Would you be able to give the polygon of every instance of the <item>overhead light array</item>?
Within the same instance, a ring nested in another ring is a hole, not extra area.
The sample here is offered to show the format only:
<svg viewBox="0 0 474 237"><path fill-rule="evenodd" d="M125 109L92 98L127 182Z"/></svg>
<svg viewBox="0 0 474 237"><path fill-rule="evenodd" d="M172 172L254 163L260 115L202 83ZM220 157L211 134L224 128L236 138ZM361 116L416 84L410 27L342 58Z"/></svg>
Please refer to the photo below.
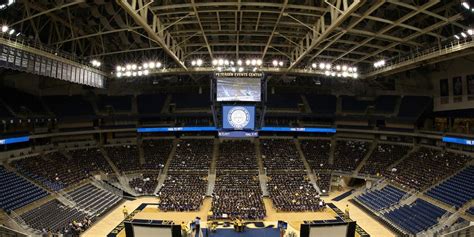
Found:
<svg viewBox="0 0 474 237"><path fill-rule="evenodd" d="M241 59L237 59L236 61L223 58L219 58L217 59L213 59L212 62L212 66L215 70L219 72L223 71L242 72L248 70L252 71L256 71L261 67L263 63L261 59L247 59L245 60Z"/></svg>
<svg viewBox="0 0 474 237"><path fill-rule="evenodd" d="M276 60L276 59L272 61L272 66L275 67L284 67L285 65L286 64L282 61L280 60Z"/></svg>
<svg viewBox="0 0 474 237"><path fill-rule="evenodd" d="M385 60L380 60L378 61L373 64L375 68L379 68L385 66L386 62Z"/></svg>
<svg viewBox="0 0 474 237"><path fill-rule="evenodd" d="M329 63L320 62L319 64L317 63L312 63L311 66L312 69L316 70L318 69L323 71L326 76L338 77L342 77L347 78L347 77L358 78L358 72L357 74L358 68L356 67L352 67L345 65L336 65L334 66Z"/></svg>
<svg viewBox="0 0 474 237"><path fill-rule="evenodd" d="M2 34L14 35L14 32L15 34L15 29L11 28L7 25L5 25L1 26L1 30L0 28ZM15 35L15 36L19 36L20 34L20 32L17 32Z"/></svg>
<svg viewBox="0 0 474 237"><path fill-rule="evenodd" d="M469 29L465 32L462 32L458 34L455 34L454 36L457 40L461 40L463 38L467 38L469 36L473 36L474 32L474 30L473 29Z"/></svg>
<svg viewBox="0 0 474 237"><path fill-rule="evenodd" d="M158 69L162 67L162 66L161 62L149 61L151 62L147 62L140 64L142 65L132 64L128 64L121 66L120 65L116 67L116 69L115 73L117 77L130 77L145 76L149 75L149 70L154 69Z"/></svg>
<svg viewBox="0 0 474 237"><path fill-rule="evenodd" d="M100 67L101 66L101 62L95 59L93 60L91 60L91 62L92 66L96 67Z"/></svg>

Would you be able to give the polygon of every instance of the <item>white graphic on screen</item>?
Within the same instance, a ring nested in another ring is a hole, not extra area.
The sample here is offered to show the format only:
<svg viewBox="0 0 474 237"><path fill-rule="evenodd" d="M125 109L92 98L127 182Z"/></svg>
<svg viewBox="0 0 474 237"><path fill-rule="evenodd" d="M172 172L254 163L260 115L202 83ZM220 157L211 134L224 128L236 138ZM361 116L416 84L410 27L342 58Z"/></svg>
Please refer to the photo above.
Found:
<svg viewBox="0 0 474 237"><path fill-rule="evenodd" d="M230 125L235 129L239 130L244 128L249 124L250 120L250 114L248 110L244 107L235 107L230 110L229 110L227 118Z"/></svg>

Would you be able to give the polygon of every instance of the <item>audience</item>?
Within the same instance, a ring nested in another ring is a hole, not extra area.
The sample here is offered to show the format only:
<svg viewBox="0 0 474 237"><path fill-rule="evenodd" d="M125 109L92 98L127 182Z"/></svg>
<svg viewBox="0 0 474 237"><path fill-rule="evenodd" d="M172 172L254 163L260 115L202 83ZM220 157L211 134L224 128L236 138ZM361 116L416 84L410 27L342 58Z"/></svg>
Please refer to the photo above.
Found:
<svg viewBox="0 0 474 237"><path fill-rule="evenodd" d="M212 159L213 149L213 145L214 141L211 139L183 139L178 142L176 149L176 152L174 156L171 161L169 169L172 170L197 170L206 171L209 169Z"/></svg>
<svg viewBox="0 0 474 237"><path fill-rule="evenodd" d="M334 153L334 163L333 167L335 170L350 171L354 171L367 153L369 149L369 143L361 141L351 141L341 140L337 141Z"/></svg>
<svg viewBox="0 0 474 237"><path fill-rule="evenodd" d="M256 157L255 146L251 141L247 140L231 140L227 141L223 141L219 146L219 157L216 166L217 170L256 170L258 169Z"/></svg>
<svg viewBox="0 0 474 237"><path fill-rule="evenodd" d="M300 173L273 173L268 175L269 180L267 184L267 188L269 192L275 208L280 211L296 212L305 211L317 211L324 207L320 205L320 201L319 194L310 181L308 177Z"/></svg>
<svg viewBox="0 0 474 237"><path fill-rule="evenodd" d="M235 218L239 217L243 219L252 220L262 220L266 215L264 204L263 205L262 193L258 178L258 173L242 173L230 172L228 173L222 173L218 174L214 190L212 196L212 206L211 210L212 212L211 219L220 219Z"/></svg>
<svg viewBox="0 0 474 237"><path fill-rule="evenodd" d="M424 147L422 147L417 151L410 153L408 157L389 171L387 170L382 174L391 180L399 183L406 187L421 191L449 176L463 167L466 162L470 159L468 156L450 152L441 152L443 151Z"/></svg>
<svg viewBox="0 0 474 237"><path fill-rule="evenodd" d="M327 194L330 190L331 181L331 177L332 177L330 172L326 172L322 171L324 172L317 172L316 175L316 183L320 189L321 193L323 194Z"/></svg>
<svg viewBox="0 0 474 237"><path fill-rule="evenodd" d="M303 162L300 157L295 144L292 139L261 139L260 141L262 157L263 163L265 168L269 170L304 170L305 168Z"/></svg>
<svg viewBox="0 0 474 237"><path fill-rule="evenodd" d="M111 160L120 171L124 172L131 171L135 171L142 170L142 166L139 159L139 153L138 149L136 145L124 145L120 146L105 147L106 152Z"/></svg>
<svg viewBox="0 0 474 237"><path fill-rule="evenodd" d="M379 144L367 160L359 172L379 176L386 168L400 159L408 153L412 148L411 146L400 145L386 144Z"/></svg>
<svg viewBox="0 0 474 237"><path fill-rule="evenodd" d="M167 178L163 185L158 192L157 195L159 202L158 209L165 211L195 211L199 210L207 190L207 173L190 172L184 173L173 172L168 174Z"/></svg>
<svg viewBox="0 0 474 237"><path fill-rule="evenodd" d="M300 143L302 151L308 163L312 169L317 170L323 170L330 169L333 167L329 163L329 159L331 144L331 140L302 140Z"/></svg>
<svg viewBox="0 0 474 237"><path fill-rule="evenodd" d="M97 148L87 149L74 150L69 152L71 157L68 157L59 152L54 152L45 154L41 157L37 157L18 160L13 162L14 166L23 174L38 181L50 189L56 191L67 187L90 177L97 172L112 173L112 169Z"/></svg>
<svg viewBox="0 0 474 237"><path fill-rule="evenodd" d="M144 173L146 174L141 174L140 177L136 177L129 181L129 186L139 194L153 194L158 183L158 174Z"/></svg>
<svg viewBox="0 0 474 237"><path fill-rule="evenodd" d="M145 163L143 166L144 169L149 170L159 170L164 167L173 147L173 139L161 139L159 140L145 140L142 142L143 152Z"/></svg>

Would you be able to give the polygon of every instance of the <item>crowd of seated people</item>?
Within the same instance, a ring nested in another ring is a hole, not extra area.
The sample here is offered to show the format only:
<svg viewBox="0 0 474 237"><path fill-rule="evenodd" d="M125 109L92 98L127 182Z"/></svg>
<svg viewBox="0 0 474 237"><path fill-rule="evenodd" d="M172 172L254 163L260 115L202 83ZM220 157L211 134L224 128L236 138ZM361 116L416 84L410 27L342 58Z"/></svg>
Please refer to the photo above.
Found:
<svg viewBox="0 0 474 237"><path fill-rule="evenodd" d="M211 209L212 215L208 218L215 219L227 219L240 218L248 220L262 220L266 215L266 213L262 197L262 193L258 178L258 173L244 173L229 172L227 173L218 173L215 186L212 196L212 205Z"/></svg>
<svg viewBox="0 0 474 237"><path fill-rule="evenodd" d="M260 142L262 156L263 166L269 170L304 170L305 168L303 162L300 157L295 144L293 140L289 139L261 139Z"/></svg>
<svg viewBox="0 0 474 237"><path fill-rule="evenodd" d="M400 163L390 170L385 171L383 175L389 179L397 182L408 188L412 188L419 191L423 190L436 183L460 169L469 159L469 157L465 155L449 152L442 152L442 151L425 147L421 147L418 151L413 152Z"/></svg>
<svg viewBox="0 0 474 237"><path fill-rule="evenodd" d="M54 152L45 154L41 157L36 157L18 160L13 162L13 164L23 175L37 180L50 189L56 191L62 189L79 182L92 176L93 173L101 171L105 173L109 173L113 171L101 154L95 149L86 149L71 151L71 157L67 157L60 152Z"/></svg>
<svg viewBox="0 0 474 237"><path fill-rule="evenodd" d="M282 211L296 212L303 211L314 211L321 210L324 206L320 201L319 194L310 181L308 177L301 173L271 173L267 175L269 179L267 186L273 204L277 210Z"/></svg>
<svg viewBox="0 0 474 237"><path fill-rule="evenodd" d="M359 172L367 174L376 175L378 176L389 166L406 155L410 151L412 147L408 146L401 145L385 144L378 144L377 146Z"/></svg>
<svg viewBox="0 0 474 237"><path fill-rule="evenodd" d="M320 190L322 194L326 194L330 191L331 181L332 176L330 172L321 172L317 171L315 176L316 180L316 183L320 189Z"/></svg>
<svg viewBox="0 0 474 237"><path fill-rule="evenodd" d="M8 171L2 166L0 166L0 208L8 212L15 209L20 208L44 197L48 195L46 191L34 185L23 178L19 176L12 172Z"/></svg>
<svg viewBox="0 0 474 237"><path fill-rule="evenodd" d="M214 140L210 139L183 139L178 142L175 154L170 163L169 170L208 170L212 159L213 150L213 146Z"/></svg>
<svg viewBox="0 0 474 237"><path fill-rule="evenodd" d="M230 140L228 141L224 141L219 144L219 155L216 166L218 170L255 170L258 168L257 165L256 154L254 145L251 141L247 140Z"/></svg>
<svg viewBox="0 0 474 237"><path fill-rule="evenodd" d="M71 208L62 204L58 200L53 200L22 214L21 217L30 227L42 233L42 236L58 236L62 234L62 236L78 236L88 228L90 227L94 219L87 214L74 208Z"/></svg>
<svg viewBox="0 0 474 237"><path fill-rule="evenodd" d="M331 140L302 140L300 143L302 151L308 163L312 169L317 170L322 170L331 169L331 165L329 163L329 158L331 146Z"/></svg>
<svg viewBox="0 0 474 237"><path fill-rule="evenodd" d="M156 174L144 173L146 174L141 174L140 177L136 177L129 181L129 186L139 194L153 194L158 183L158 175Z"/></svg>
<svg viewBox="0 0 474 237"><path fill-rule="evenodd" d="M144 159L145 159L144 169L151 170L158 170L164 167L171 151L173 146L173 140L169 139L162 139L158 140L144 140L142 144L143 150Z"/></svg>
<svg viewBox="0 0 474 237"><path fill-rule="evenodd" d="M348 171L352 171L356 169L358 165L363 159L369 149L369 143L361 141L351 141L341 140L337 141L334 153L334 169L337 170Z"/></svg>
<svg viewBox="0 0 474 237"><path fill-rule="evenodd" d="M177 172L170 172L167 177L163 185L160 189L157 194L156 194L159 200L158 209L165 211L195 211L199 209L205 196L207 189L207 173L203 173L189 172L185 173Z"/></svg>
<svg viewBox="0 0 474 237"><path fill-rule="evenodd" d="M136 145L124 145L120 146L104 147L109 157L116 167L123 172L141 170L142 166L139 159L139 153L138 149Z"/></svg>

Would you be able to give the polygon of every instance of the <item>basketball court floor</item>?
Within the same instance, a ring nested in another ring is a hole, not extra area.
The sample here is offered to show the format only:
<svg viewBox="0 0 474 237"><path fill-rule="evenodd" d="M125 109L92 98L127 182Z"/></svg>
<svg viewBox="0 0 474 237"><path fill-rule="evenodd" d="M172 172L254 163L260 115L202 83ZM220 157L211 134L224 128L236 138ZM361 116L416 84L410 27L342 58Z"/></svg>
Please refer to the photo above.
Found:
<svg viewBox="0 0 474 237"><path fill-rule="evenodd" d="M122 205L117 207L99 220L81 236L88 237L104 237L112 232L116 232L116 237L125 237L125 231L115 227L122 225L124 218L122 211L124 204L131 213L144 203L156 203L156 198L152 197L143 197L132 201L125 201ZM323 220L334 219L336 215L330 208L323 212L277 212L272 206L272 201L268 198L264 198L264 202L267 212L267 217L264 222L266 226L271 225L276 226L277 220L282 220L289 223L288 231L292 231L299 233L300 224L307 220ZM141 211L137 210L134 214L133 219L170 220L178 224L182 222L188 223L198 216L202 219L202 226L206 228L207 218L207 214L211 208L211 198L206 198L200 210L196 212L164 212L157 209L155 205L148 205ZM322 198L327 202L330 202L336 205L339 209L344 210L347 204L349 204L350 212L350 217L354 220L373 237L395 237L396 235L362 210L355 206L349 202L350 196L340 201L331 201L331 199L343 193L345 191L333 191L329 197Z"/></svg>

